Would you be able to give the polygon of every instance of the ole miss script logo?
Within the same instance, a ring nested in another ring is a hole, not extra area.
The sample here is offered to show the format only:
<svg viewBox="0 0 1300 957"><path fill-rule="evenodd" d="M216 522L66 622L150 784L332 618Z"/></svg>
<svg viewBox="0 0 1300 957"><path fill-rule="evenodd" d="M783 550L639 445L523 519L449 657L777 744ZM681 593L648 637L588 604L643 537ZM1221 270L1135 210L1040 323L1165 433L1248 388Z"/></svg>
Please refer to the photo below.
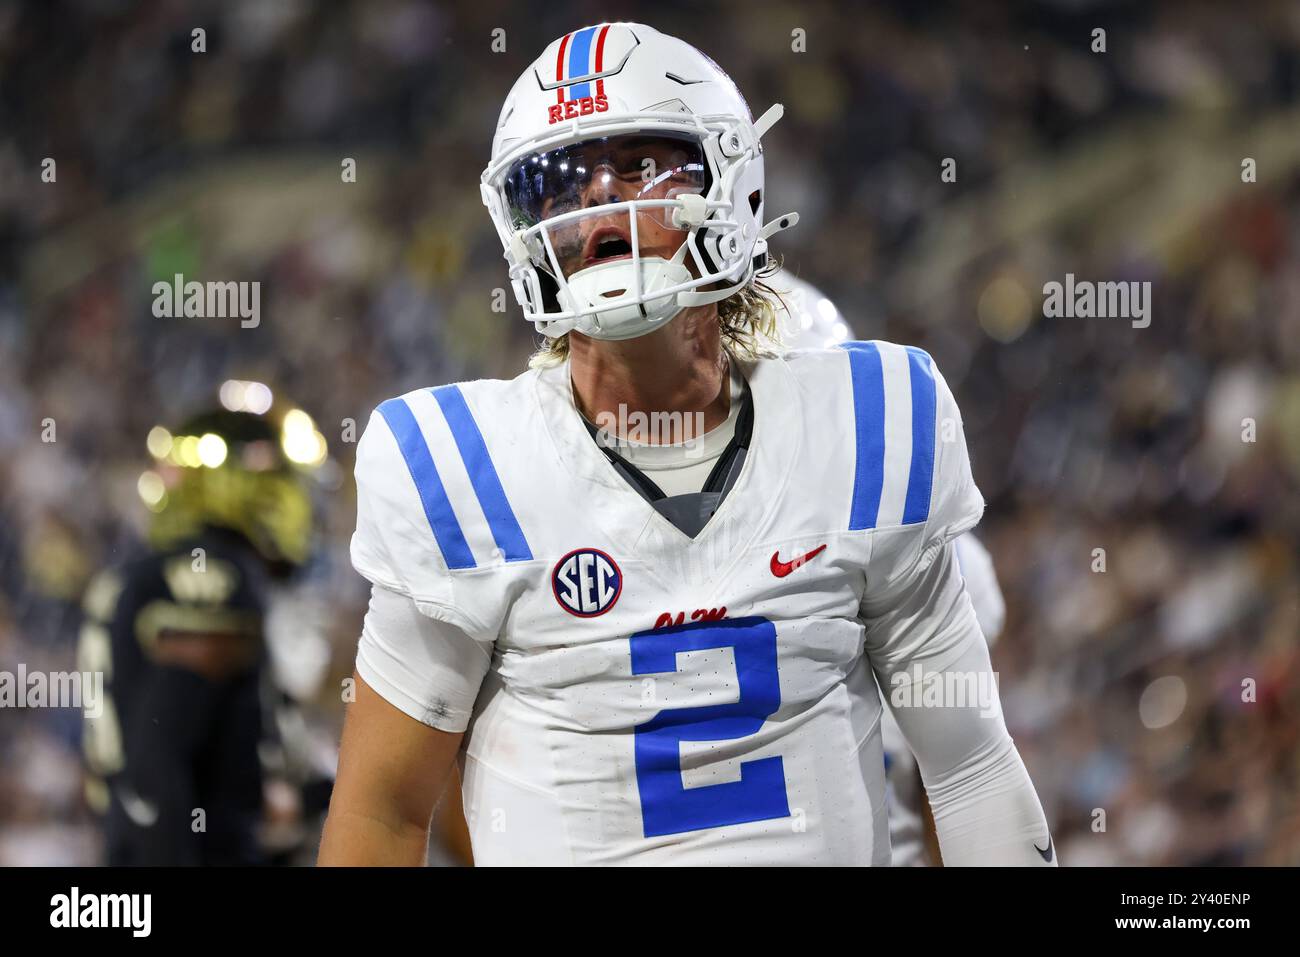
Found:
<svg viewBox="0 0 1300 957"><path fill-rule="evenodd" d="M621 70L637 41L629 30L605 23L566 35L559 44L553 81L548 77L538 77L543 89L555 89L556 103L548 107L548 123L552 124L610 110L605 90L605 78Z"/></svg>
<svg viewBox="0 0 1300 957"><path fill-rule="evenodd" d="M562 608L574 616L588 618L599 616L610 610L618 600L622 586L621 570L611 556L599 549L583 548L569 552L556 563L552 573L553 594Z"/></svg>

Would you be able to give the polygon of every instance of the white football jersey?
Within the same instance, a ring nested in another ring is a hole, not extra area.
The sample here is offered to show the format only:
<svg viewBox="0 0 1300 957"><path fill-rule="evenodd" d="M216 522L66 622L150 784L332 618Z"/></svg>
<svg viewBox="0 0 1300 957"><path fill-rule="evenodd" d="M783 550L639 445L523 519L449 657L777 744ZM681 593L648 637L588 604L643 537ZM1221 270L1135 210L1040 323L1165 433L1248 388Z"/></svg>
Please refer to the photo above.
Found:
<svg viewBox="0 0 1300 957"><path fill-rule="evenodd" d="M510 381L478 381L417 391L381 404L357 448L358 526L352 545L353 564L371 581L412 598L426 615L455 626L491 650L492 659L469 721L464 754L464 800L477 864L889 864L879 698L872 675L904 667L925 627L913 617L906 628L873 626L873 613L906 591L946 543L978 523L984 503L972 480L959 412L944 380L924 351L881 342L856 342L740 364L754 403L754 434L741 474L716 514L694 540L677 530L613 470L575 409L567 364L527 372Z"/></svg>

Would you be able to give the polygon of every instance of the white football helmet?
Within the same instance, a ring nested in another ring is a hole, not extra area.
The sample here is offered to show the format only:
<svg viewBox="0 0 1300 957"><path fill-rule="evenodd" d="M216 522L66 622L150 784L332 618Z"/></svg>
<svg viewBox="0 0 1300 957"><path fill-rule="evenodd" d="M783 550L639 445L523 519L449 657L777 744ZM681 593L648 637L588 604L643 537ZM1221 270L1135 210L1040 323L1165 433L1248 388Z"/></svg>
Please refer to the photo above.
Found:
<svg viewBox="0 0 1300 957"><path fill-rule="evenodd" d="M539 332L556 338L574 329L599 340L630 339L665 325L684 308L719 301L741 289L767 261L767 238L799 220L794 212L763 225L764 180L761 136L782 116L783 108L776 104L755 122L735 83L708 57L688 44L639 23L605 23L578 30L554 41L515 83L500 113L489 164L481 176L481 192L503 244L514 294ZM686 238L669 257L642 254L643 235L686 229Z"/></svg>

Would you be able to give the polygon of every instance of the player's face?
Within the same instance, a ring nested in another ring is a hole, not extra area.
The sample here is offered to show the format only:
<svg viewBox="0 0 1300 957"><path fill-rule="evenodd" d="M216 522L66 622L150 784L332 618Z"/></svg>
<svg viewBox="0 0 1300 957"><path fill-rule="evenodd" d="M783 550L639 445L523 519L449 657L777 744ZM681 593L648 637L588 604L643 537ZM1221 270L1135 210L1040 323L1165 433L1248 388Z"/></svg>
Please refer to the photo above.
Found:
<svg viewBox="0 0 1300 957"><path fill-rule="evenodd" d="M665 200L687 193L701 194L706 190L707 175L702 146L690 137L634 134L592 140L533 155L520 161L507 177L507 193L519 225L528 225L585 209L592 213L553 225L548 234L565 277L600 263L632 258L632 214L626 209L600 214L599 207L634 200ZM636 212L637 244L642 257L672 258L688 233L671 225L672 207L653 207Z"/></svg>

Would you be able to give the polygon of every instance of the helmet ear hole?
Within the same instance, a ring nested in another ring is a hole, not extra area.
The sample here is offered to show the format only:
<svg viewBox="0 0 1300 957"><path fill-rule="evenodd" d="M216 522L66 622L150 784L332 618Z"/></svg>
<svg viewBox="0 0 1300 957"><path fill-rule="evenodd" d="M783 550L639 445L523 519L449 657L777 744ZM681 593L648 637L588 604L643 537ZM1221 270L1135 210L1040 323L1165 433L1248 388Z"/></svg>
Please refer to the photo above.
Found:
<svg viewBox="0 0 1300 957"><path fill-rule="evenodd" d="M706 227L696 230L694 234L696 249L699 254L704 269L711 274L718 271L717 263L710 254L707 241L712 230Z"/></svg>
<svg viewBox="0 0 1300 957"><path fill-rule="evenodd" d="M559 286L557 281L549 272L537 268L536 273L541 294L543 312L556 312L561 310L558 297Z"/></svg>

